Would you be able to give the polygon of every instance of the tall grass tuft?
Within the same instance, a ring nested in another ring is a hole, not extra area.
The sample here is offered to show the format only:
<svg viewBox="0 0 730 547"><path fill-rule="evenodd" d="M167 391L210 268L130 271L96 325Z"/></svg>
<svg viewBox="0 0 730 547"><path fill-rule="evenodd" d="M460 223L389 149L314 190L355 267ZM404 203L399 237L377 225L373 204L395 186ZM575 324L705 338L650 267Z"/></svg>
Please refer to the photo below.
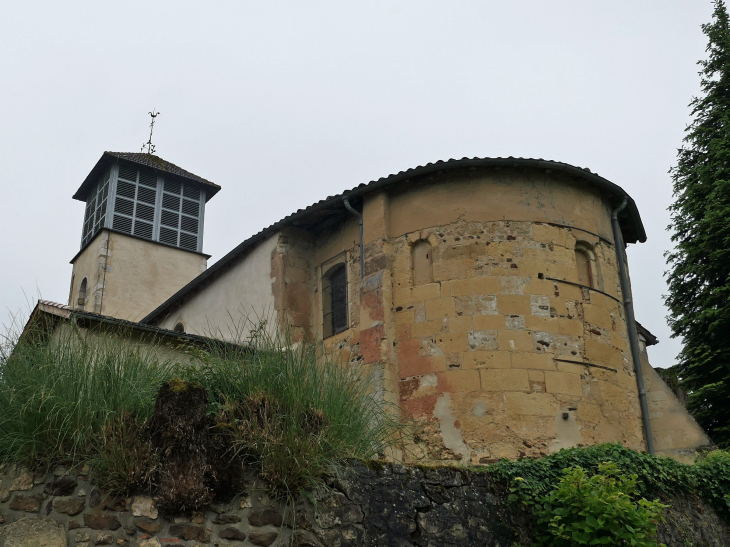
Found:
<svg viewBox="0 0 730 547"><path fill-rule="evenodd" d="M255 351L218 344L212 344L191 378L208 387L210 411L217 414L217 428L227 430L231 435L236 452L257 468L260 475L267 480L274 490L287 495L316 485L325 473L332 472L343 458L374 459L398 442L404 428L399 410L385 401L379 384L377 372L369 373L362 368L340 363L333 355L320 355L315 344L304 343L292 344L288 337L260 327L254 331L246 346L255 347Z"/></svg>
<svg viewBox="0 0 730 547"><path fill-rule="evenodd" d="M122 331L112 335L98 336L81 332L70 326L61 330L49 340L41 341L27 335L19 342L12 344L12 351L4 351L0 361L0 461L25 462L34 465L50 465L57 461L74 462L87 461L94 457L105 443L105 434L115 421L120 424L127 413L142 423L151 415L159 384L176 375L178 367L174 362L160 358L155 344L141 344L132 342L128 333Z"/></svg>
<svg viewBox="0 0 730 547"><path fill-rule="evenodd" d="M397 442L403 429L399 410L385 402L377 376L320 353L316 344L292 344L288 337L272 333L262 321L242 345L212 341L205 347L181 349L180 359L159 357L175 354L152 340L142 343L133 339L130 332L83 334L70 325L59 330L46 342L28 335L0 355L0 463L8 461L47 466L59 462L90 462L103 486L117 491L154 486L159 461L150 444L148 426L160 385L175 378L198 382L207 389L213 435L230 448L223 459L240 468L240 461L254 467L276 492L288 495L317 485L323 474L334 471L343 458L376 458Z"/></svg>

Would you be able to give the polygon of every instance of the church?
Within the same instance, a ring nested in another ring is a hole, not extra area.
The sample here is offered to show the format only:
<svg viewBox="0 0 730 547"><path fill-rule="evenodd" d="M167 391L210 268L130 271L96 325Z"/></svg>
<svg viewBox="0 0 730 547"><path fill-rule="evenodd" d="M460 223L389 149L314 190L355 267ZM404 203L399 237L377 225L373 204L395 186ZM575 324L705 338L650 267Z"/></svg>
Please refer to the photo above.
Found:
<svg viewBox="0 0 730 547"><path fill-rule="evenodd" d="M477 466L504 458L539 457L566 447L611 442L686 461L713 444L649 363L646 348L658 340L635 321L624 246L647 238L636 203L621 187L587 169L544 159L502 158L467 158L429 163L359 185L297 211L243 241L210 267L203 249L205 206L222 188L150 153L104 153L72 197L86 203L79 251L72 259L73 270L67 306L41 301L31 317L66 322L74 318L88 325L115 322L171 339L193 342L200 337L214 337L238 344L261 317L296 341L313 341L340 357L344 366L365 367L377 383L376 389L414 424L414 434L403 454L406 461Z"/></svg>

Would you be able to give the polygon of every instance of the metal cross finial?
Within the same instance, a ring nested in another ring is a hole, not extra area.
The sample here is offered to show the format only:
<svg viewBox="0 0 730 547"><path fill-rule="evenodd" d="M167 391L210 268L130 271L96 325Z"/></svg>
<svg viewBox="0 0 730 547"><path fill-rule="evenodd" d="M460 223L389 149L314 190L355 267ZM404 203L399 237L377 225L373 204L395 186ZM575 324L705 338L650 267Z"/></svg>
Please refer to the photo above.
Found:
<svg viewBox="0 0 730 547"><path fill-rule="evenodd" d="M148 113L151 117L150 132L149 140L142 145L141 151L145 151L145 146L147 149L147 154L155 154L155 147L152 143L152 137L155 119L161 112L155 112L154 108L153 111Z"/></svg>

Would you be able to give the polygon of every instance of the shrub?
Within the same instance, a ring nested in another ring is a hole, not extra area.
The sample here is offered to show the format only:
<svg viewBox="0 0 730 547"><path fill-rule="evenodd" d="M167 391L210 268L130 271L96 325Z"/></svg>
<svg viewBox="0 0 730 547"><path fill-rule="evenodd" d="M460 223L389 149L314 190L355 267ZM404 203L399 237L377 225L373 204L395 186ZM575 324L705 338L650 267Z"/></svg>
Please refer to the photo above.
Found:
<svg viewBox="0 0 730 547"><path fill-rule="evenodd" d="M572 547L582 545L632 545L638 547L656 546L656 525L661 519L662 510L666 506L656 501L651 502L642 498L635 502L632 498L636 495L637 475L623 476L615 463L605 462L598 465L598 473L592 476L580 467L566 469L560 481L551 492L536 499L533 509L539 525L538 534L539 544L550 547ZM528 503L533 502L529 496L525 498ZM518 485L523 481L517 480Z"/></svg>

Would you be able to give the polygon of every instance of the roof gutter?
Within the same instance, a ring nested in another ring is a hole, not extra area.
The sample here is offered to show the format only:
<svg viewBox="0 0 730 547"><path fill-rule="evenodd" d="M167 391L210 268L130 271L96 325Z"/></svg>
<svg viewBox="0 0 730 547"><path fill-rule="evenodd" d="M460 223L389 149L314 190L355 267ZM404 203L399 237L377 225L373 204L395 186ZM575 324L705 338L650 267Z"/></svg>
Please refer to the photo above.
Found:
<svg viewBox="0 0 730 547"><path fill-rule="evenodd" d="M627 206L628 198L624 198L620 206L613 211L611 216L614 239L614 246L619 267L619 273L631 353L635 371L640 405L647 449L648 453L654 455L653 439L649 416L646 394L641 366L637 326L634 313L632 294L627 272L624 243L617 215Z"/></svg>

